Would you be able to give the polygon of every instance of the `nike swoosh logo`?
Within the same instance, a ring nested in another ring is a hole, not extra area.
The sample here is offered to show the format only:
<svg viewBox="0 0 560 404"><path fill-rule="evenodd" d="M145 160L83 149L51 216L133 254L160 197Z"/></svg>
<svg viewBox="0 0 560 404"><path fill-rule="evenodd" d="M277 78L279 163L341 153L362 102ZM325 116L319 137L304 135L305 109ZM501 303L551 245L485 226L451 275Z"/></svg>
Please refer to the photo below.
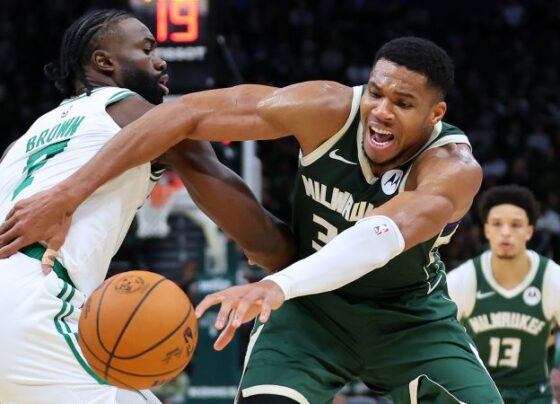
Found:
<svg viewBox="0 0 560 404"><path fill-rule="evenodd" d="M477 300L481 300L492 296L496 294L497 293L493 291L482 293L479 289L476 294L476 298Z"/></svg>
<svg viewBox="0 0 560 404"><path fill-rule="evenodd" d="M357 163L355 162L350 161L339 155L337 153L339 149L334 149L336 150L332 150L329 154L329 157L335 160L337 160L345 163L351 165L357 165Z"/></svg>

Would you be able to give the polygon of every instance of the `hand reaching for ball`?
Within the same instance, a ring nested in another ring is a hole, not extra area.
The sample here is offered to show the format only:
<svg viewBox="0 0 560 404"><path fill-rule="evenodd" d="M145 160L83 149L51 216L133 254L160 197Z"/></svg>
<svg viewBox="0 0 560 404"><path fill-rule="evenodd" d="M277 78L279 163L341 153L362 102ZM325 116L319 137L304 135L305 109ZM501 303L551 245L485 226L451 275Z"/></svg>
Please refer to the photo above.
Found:
<svg viewBox="0 0 560 404"><path fill-rule="evenodd" d="M281 307L285 300L284 294L280 287L274 282L270 280L264 280L259 282L246 285L236 286L206 296L196 308L196 314L197 318L201 317L207 309L217 304L221 304L220 310L217 316L215 324L216 329L223 330L214 345L214 348L219 351L225 348L232 340L236 330L244 323L252 320L258 316L260 322L265 323L269 318L272 311Z"/></svg>

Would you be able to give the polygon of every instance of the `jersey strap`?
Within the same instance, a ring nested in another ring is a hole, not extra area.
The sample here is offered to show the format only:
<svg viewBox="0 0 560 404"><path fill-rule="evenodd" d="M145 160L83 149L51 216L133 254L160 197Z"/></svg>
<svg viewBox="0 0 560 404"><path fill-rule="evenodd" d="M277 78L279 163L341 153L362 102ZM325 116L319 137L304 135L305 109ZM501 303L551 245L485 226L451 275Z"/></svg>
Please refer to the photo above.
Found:
<svg viewBox="0 0 560 404"><path fill-rule="evenodd" d="M20 252L24 254L33 259L41 260L47 248L38 243L35 243L21 249ZM66 269L58 260L56 260L53 267L53 271L57 274L58 277L69 284L75 288L75 286L70 278Z"/></svg>

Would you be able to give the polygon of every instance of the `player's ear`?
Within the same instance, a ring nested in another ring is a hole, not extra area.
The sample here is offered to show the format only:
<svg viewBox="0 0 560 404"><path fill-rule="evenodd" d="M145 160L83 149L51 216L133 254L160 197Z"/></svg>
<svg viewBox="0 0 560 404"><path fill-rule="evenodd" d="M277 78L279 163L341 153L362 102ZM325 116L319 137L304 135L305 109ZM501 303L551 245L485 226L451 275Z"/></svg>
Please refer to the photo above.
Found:
<svg viewBox="0 0 560 404"><path fill-rule="evenodd" d="M91 61L95 69L106 72L110 72L114 71L115 66L110 54L107 50L98 49L93 52L91 57Z"/></svg>
<svg viewBox="0 0 560 404"><path fill-rule="evenodd" d="M439 101L432 107L431 122L432 126L436 124L442 120L445 114L447 107L446 102L444 101Z"/></svg>
<svg viewBox="0 0 560 404"><path fill-rule="evenodd" d="M528 225L528 231L526 237L526 241L529 241L532 237L534 232L534 228L531 224L529 227Z"/></svg>

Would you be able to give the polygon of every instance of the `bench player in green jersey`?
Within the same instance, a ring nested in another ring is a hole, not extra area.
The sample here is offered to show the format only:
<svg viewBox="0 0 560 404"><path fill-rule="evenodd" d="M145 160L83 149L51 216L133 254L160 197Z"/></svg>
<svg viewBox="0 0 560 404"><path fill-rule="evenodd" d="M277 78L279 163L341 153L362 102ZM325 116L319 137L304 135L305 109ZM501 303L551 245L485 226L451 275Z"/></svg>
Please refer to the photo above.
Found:
<svg viewBox="0 0 560 404"><path fill-rule="evenodd" d="M479 207L484 226L484 233L489 242L490 249L450 272L448 277L449 293L458 306L458 316L475 342L481 357L499 389L506 403L550 404L552 400L548 364L554 337L551 333L560 323L560 267L551 260L527 249L527 242L531 239L538 212L537 202L530 190L517 186L499 186L491 188L481 196Z"/></svg>
<svg viewBox="0 0 560 404"><path fill-rule="evenodd" d="M119 172L149 160L185 138L218 140L272 139L294 135L301 146L302 157L296 185L293 228L299 245L300 261L258 283L230 288L207 297L196 310L199 317L210 305L222 303L215 326L223 330L214 347L223 349L242 322L259 316L250 344L238 399L242 403L327 403L346 382L359 378L378 393L390 395L396 402L473 403L502 403L494 383L476 355L474 345L456 318L456 306L447 296L444 266L437 252L437 246L449 240L457 224L470 207L481 182L482 171L472 154L466 136L457 128L442 121L447 108L444 98L453 81L453 65L446 52L428 40L408 37L391 40L377 52L367 85L353 88L329 81L304 82L283 88L255 85L246 85L185 95L175 102L159 106L123 130L88 165L55 189L18 204L0 231L0 256L20 246L19 234L35 237L54 223L33 213L38 206L52 218L68 217L88 194Z"/></svg>

